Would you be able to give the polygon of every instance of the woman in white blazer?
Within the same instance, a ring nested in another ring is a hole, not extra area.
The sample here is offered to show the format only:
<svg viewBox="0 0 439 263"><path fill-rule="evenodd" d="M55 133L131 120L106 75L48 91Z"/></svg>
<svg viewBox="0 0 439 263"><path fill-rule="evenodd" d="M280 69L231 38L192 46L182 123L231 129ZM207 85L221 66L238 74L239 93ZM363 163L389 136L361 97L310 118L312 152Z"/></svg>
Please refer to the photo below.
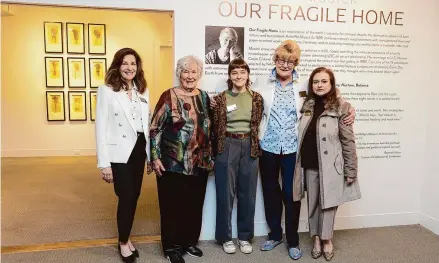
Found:
<svg viewBox="0 0 439 263"><path fill-rule="evenodd" d="M135 258L139 256L138 252L130 242L129 237L134 219L138 198L140 194L146 160L149 158L149 95L142 67L142 61L137 52L130 48L123 48L116 53L105 77L105 85L100 86L97 93L96 118L96 137L98 166L103 180L109 183L114 183L114 190L118 197L117 220L119 239L118 249L124 262L134 262Z"/></svg>

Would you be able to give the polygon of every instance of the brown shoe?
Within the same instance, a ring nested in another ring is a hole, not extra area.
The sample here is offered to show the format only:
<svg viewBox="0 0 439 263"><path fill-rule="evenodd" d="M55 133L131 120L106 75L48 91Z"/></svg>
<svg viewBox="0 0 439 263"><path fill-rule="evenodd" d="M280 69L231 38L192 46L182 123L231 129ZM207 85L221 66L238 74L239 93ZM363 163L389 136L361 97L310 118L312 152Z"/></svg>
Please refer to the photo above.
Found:
<svg viewBox="0 0 439 263"><path fill-rule="evenodd" d="M320 258L318 257L322 256L322 252L321 250L317 250L313 248L311 251L312 258L315 259Z"/></svg>
<svg viewBox="0 0 439 263"><path fill-rule="evenodd" d="M326 261L331 261L334 256L334 252L333 251L327 252L325 252L324 250L323 255Z"/></svg>

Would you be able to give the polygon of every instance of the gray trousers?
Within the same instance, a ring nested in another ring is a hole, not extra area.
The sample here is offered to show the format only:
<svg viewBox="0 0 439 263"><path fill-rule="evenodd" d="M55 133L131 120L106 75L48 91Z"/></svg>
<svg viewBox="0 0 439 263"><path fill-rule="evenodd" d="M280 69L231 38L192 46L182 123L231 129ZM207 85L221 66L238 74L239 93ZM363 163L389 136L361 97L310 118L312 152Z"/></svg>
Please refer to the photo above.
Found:
<svg viewBox="0 0 439 263"><path fill-rule="evenodd" d="M250 154L251 152L251 143L250 138L242 139L235 139L226 137L225 142L224 151L215 157L215 175L217 208L216 215L216 230L215 237L218 242L222 243L232 240L232 225L231 220L234 201L235 196L237 196L237 222L238 236L239 240L250 241L254 236L254 223L255 205L258 171L258 159L252 158Z"/></svg>
<svg viewBox="0 0 439 263"><path fill-rule="evenodd" d="M311 237L316 236L323 240L329 240L333 238L334 221L337 207L332 207L328 209L321 209L320 200L320 182L319 173L317 169L306 169L305 172L307 192L308 201L308 205L309 227Z"/></svg>

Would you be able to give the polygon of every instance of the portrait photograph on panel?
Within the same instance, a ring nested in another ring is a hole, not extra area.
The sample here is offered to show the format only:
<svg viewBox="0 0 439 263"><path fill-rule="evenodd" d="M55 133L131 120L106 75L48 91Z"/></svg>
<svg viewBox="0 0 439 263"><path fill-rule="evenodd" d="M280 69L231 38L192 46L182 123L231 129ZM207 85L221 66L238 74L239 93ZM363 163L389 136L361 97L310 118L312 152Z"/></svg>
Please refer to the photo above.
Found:
<svg viewBox="0 0 439 263"><path fill-rule="evenodd" d="M244 58L244 27L211 26L205 26L205 64L222 64L226 65L230 63L233 59L240 58Z"/></svg>

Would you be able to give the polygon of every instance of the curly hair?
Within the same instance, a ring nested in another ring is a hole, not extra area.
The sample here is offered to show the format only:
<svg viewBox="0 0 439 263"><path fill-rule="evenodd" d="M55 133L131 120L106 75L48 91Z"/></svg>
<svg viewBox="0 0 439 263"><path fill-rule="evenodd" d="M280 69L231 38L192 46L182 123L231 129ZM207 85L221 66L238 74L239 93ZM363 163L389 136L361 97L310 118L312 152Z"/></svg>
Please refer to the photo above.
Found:
<svg viewBox="0 0 439 263"><path fill-rule="evenodd" d="M113 88L113 91L117 92L124 88L124 86L129 86L126 82L122 77L120 72L120 68L123 62L123 59L128 55L132 55L136 58L137 69L136 74L133 80L139 92L142 94L144 93L147 87L147 83L145 79L142 65L142 61L138 53L134 50L130 48L122 48L115 53L113 60L106 74L105 79L105 84Z"/></svg>
<svg viewBox="0 0 439 263"><path fill-rule="evenodd" d="M299 46L296 41L290 40L285 40L276 48L272 57L272 60L275 64L278 59L283 59L288 60L293 59L294 61L295 66L297 66L300 62L301 50Z"/></svg>

